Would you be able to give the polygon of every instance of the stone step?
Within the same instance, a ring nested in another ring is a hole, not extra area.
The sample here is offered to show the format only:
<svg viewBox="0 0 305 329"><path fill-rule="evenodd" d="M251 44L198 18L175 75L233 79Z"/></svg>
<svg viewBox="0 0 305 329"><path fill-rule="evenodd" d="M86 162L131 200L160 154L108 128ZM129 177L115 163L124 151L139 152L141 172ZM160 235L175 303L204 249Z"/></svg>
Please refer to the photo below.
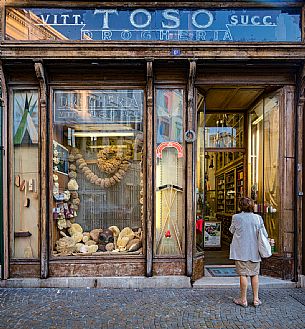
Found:
<svg viewBox="0 0 305 329"><path fill-rule="evenodd" d="M239 288L239 277L204 277L197 280L193 283L193 288ZM297 286L297 283L295 282L274 278L263 276L259 276L260 288L292 288ZM250 284L250 277L249 279L249 286Z"/></svg>
<svg viewBox="0 0 305 329"><path fill-rule="evenodd" d="M165 276L159 277L155 276L150 278L144 277L65 277L54 277L46 279L32 278L17 278L5 280L0 280L0 287L13 288L110 288L124 288L138 289L151 288L191 288L190 278L185 276ZM193 288L201 289L202 288L239 288L239 277L204 277L193 282ZM260 288L292 288L298 285L294 282L268 277L260 276Z"/></svg>
<svg viewBox="0 0 305 329"><path fill-rule="evenodd" d="M17 278L5 280L0 280L0 287L13 288L83 288L130 288L134 289L151 288L191 288L190 278L185 276L156 276L154 277L82 277L54 277L45 279L33 278Z"/></svg>

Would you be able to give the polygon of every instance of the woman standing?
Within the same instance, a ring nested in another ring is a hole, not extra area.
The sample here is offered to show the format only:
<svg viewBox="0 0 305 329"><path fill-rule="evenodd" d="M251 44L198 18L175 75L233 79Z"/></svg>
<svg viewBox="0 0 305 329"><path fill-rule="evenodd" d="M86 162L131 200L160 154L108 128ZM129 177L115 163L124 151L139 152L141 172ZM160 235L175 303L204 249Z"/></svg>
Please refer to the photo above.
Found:
<svg viewBox="0 0 305 329"><path fill-rule="evenodd" d="M254 204L253 200L247 197L242 197L239 202L239 206L241 213L233 215L231 225L229 230L234 235L230 247L230 259L235 260L236 270L237 273L240 277L240 297L233 300L235 304L245 307L248 307L247 296L248 276L250 276L253 295L253 305L257 307L262 304L258 296L259 282L258 274L259 276L261 258L258 249L258 230L261 226L264 235L268 237L262 218L258 215L253 213L254 209Z"/></svg>

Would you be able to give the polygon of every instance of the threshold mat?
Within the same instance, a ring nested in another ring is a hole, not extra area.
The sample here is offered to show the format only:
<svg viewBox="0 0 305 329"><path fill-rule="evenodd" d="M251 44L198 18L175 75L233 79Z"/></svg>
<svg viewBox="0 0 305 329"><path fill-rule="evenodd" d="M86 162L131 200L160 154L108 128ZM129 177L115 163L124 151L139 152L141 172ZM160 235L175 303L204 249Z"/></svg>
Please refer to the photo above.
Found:
<svg viewBox="0 0 305 329"><path fill-rule="evenodd" d="M234 277L239 275L236 272L235 267L210 267L206 266L205 269L214 277Z"/></svg>

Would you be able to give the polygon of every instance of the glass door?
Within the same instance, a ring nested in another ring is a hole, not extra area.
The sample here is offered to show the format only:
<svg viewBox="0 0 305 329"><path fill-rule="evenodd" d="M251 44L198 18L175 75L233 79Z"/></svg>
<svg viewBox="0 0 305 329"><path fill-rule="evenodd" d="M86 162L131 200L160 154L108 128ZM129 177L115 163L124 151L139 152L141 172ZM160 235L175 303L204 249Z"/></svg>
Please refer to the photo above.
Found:
<svg viewBox="0 0 305 329"><path fill-rule="evenodd" d="M229 260L229 246L231 242L232 236L229 230L233 214L237 213L239 201L246 193L245 189L247 185L246 166L246 147L247 133L245 128L247 120L247 111L254 99L258 97L263 90L262 88L253 88L238 86L203 86L198 89L197 100L197 134L196 165L196 180L195 184L196 206L195 231L197 256L204 251L205 275L214 275L213 268L220 266L229 266L231 271L235 261Z"/></svg>
<svg viewBox="0 0 305 329"><path fill-rule="evenodd" d="M281 214L281 183L282 179L281 174L280 149L280 92L276 92L263 98L253 107L249 113L248 128L249 135L248 150L248 175L249 181L248 194L255 202L255 211L264 218L265 224L272 246L273 252L277 253L280 243L280 238L279 234Z"/></svg>
<svg viewBox="0 0 305 329"><path fill-rule="evenodd" d="M228 113L218 112L212 113L203 111L198 113L197 127L198 131L197 152L196 203L196 243L197 251L201 251L207 248L223 248L226 243L230 241L229 225L231 216L238 211L238 204L239 200L244 194L244 113Z"/></svg>
<svg viewBox="0 0 305 329"><path fill-rule="evenodd" d="M281 126L281 111L288 111L284 107L283 96L286 92L281 89L268 94L258 87L249 88L242 96L238 96L238 87L232 88L206 87L206 94L198 94L197 128L196 189L196 252L206 251L205 256L206 262L211 251L221 251L228 258L228 251L232 236L229 231L232 215L239 211L238 203L242 196L251 197L255 203L254 212L263 217L274 254L279 253L281 248L281 220L283 213L281 190L283 186L281 175L283 165L281 161ZM214 96L217 90L218 98Z"/></svg>

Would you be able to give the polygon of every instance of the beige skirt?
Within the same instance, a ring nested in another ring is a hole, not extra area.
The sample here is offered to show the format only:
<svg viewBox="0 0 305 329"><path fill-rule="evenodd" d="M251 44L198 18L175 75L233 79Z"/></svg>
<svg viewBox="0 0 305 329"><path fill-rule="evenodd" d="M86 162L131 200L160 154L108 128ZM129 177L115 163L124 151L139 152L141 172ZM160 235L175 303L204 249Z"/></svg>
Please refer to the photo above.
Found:
<svg viewBox="0 0 305 329"><path fill-rule="evenodd" d="M243 276L254 276L259 274L260 268L260 262L242 261L236 260L235 263L236 267L236 271L238 275Z"/></svg>

